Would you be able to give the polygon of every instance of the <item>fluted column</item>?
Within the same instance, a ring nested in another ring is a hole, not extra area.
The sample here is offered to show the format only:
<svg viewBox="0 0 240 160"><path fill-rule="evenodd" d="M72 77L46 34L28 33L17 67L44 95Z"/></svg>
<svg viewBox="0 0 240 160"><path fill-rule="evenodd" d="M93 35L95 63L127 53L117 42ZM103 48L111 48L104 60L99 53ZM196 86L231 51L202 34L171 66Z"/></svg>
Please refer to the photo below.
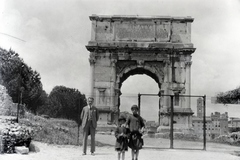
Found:
<svg viewBox="0 0 240 160"><path fill-rule="evenodd" d="M171 79L172 81L172 73L171 64L170 60L165 60L164 63L165 63L164 74L164 83L162 85L162 90L164 90L164 94L168 94L167 95L171 94L170 90L172 86ZM170 98L167 96L166 95L163 99L163 106L166 107L170 107Z"/></svg>
<svg viewBox="0 0 240 160"><path fill-rule="evenodd" d="M185 61L186 71L186 87L185 85L186 89L186 95L191 95L191 66L192 62L191 61L187 61L186 63ZM186 106L187 108L191 108L191 99L190 97L186 97Z"/></svg>
<svg viewBox="0 0 240 160"><path fill-rule="evenodd" d="M116 110L117 106L117 105L115 97L116 93L115 94L116 82L116 64L117 60L115 59L111 59L111 77L110 84L111 82L110 86L111 85L110 93L111 91L110 96L111 96L110 100L111 110Z"/></svg>
<svg viewBox="0 0 240 160"><path fill-rule="evenodd" d="M95 57L95 53L90 53L90 59L89 57L90 67L90 96L92 97L96 96L94 94L95 77L94 75L95 69L95 64L96 60Z"/></svg>

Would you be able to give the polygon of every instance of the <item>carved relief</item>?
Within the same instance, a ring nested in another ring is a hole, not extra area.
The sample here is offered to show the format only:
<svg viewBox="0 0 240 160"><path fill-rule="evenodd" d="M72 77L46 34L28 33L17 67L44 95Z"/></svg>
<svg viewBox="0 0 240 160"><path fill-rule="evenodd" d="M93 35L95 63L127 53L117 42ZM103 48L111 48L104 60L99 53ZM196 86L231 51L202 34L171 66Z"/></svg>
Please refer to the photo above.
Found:
<svg viewBox="0 0 240 160"><path fill-rule="evenodd" d="M144 63L144 60L138 60L137 63L138 68L139 67L143 67Z"/></svg>
<svg viewBox="0 0 240 160"><path fill-rule="evenodd" d="M136 65L136 63L132 61L118 61L117 63L116 70L117 74L119 74L123 72L123 70L124 70L128 67L132 65Z"/></svg>
<svg viewBox="0 0 240 160"><path fill-rule="evenodd" d="M150 68L154 69L155 71L152 72L156 74L158 75L159 75L159 74L163 76L164 75L164 71L162 70L164 70L163 65L165 65L161 62L147 62L146 65L147 66Z"/></svg>

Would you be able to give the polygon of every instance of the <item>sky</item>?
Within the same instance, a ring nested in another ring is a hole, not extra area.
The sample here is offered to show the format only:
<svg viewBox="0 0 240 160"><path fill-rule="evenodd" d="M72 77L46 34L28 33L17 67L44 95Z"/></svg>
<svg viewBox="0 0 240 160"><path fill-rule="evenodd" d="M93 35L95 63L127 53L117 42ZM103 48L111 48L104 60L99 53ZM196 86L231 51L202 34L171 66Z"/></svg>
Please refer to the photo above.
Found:
<svg viewBox="0 0 240 160"><path fill-rule="evenodd" d="M239 74L240 68L240 52L238 47L240 44L240 0L147 0L100 0L12 0L0 0L0 47L8 50L10 48L17 52L24 61L35 70L40 73L44 90L49 94L55 85L63 85L70 88L75 88L86 95L90 95L90 74L89 53L85 47L91 39L91 23L89 16L93 14L104 15L138 15L155 16L153 15L180 17L190 16L194 18L192 25L192 35L191 40L197 50L192 55L191 92L195 95L207 95L208 101L218 93L234 89L240 86L240 78ZM145 75L136 75L128 78L123 84L121 90L122 94L121 99L122 109L128 110L133 103L137 103L136 96L139 93L158 93L158 88L157 83L152 79ZM144 116L152 118L151 113L156 114L156 107L157 98L145 98L143 105L143 111L149 112ZM232 111L231 115L238 116L236 112ZM211 108L208 113L216 110ZM220 111L226 111L226 108Z"/></svg>

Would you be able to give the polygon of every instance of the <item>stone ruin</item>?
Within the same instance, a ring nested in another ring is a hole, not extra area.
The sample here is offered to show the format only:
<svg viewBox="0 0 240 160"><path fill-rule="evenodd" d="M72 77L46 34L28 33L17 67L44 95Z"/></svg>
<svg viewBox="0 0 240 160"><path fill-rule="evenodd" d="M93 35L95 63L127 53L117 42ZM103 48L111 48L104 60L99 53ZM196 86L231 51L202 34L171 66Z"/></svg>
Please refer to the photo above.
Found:
<svg viewBox="0 0 240 160"><path fill-rule="evenodd" d="M158 85L159 93L169 95L175 95L174 104L174 116L177 121L176 125L182 125L178 127L190 127L192 123L191 118L193 113L191 109L191 100L187 97L180 97L177 95L191 95L191 54L194 53L195 49L191 40L191 24L194 19L190 17L151 16L111 16L91 15L90 19L92 23L91 34L91 39L86 46L87 49L90 53L89 60L91 68L90 75L91 73L91 96L94 97L96 106L100 112L100 123L111 123L116 122L120 111L120 104L121 88L122 84L129 76L139 74L146 74L155 80ZM169 126L170 118L170 97L160 97L160 101L159 112L159 123L163 126Z"/></svg>

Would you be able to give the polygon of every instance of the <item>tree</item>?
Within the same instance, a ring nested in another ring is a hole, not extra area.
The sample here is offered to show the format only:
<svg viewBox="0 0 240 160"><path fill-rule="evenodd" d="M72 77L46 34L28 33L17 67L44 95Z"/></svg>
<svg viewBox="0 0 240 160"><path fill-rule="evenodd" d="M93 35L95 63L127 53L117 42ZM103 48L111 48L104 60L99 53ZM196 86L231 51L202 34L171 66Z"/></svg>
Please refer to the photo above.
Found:
<svg viewBox="0 0 240 160"><path fill-rule="evenodd" d="M68 88L63 86L55 86L49 95L48 100L48 104L46 110L45 110L48 115L52 117L63 118L65 118L73 120L78 124L78 128L77 135L78 135L77 140L77 144L79 144L79 134L81 122L80 115L82 111L83 107L87 105L85 95L80 93L77 89Z"/></svg>
<svg viewBox="0 0 240 160"><path fill-rule="evenodd" d="M59 118L64 118L71 119L79 123L79 116L81 112L83 107L87 105L85 95L80 93L77 89L68 88L64 86L55 86L48 96L48 105L47 114L49 114L49 116Z"/></svg>
<svg viewBox="0 0 240 160"><path fill-rule="evenodd" d="M0 84L4 85L7 89L8 93L12 98L14 103L18 103L20 102L26 104L27 108L35 113L38 107L43 104L46 99L44 99L40 98L45 91L43 91L40 75L37 71L33 71L33 69L26 64L19 56L16 52L10 49L9 51L0 48L0 65L1 63L0 72L1 77L0 82Z"/></svg>
<svg viewBox="0 0 240 160"><path fill-rule="evenodd" d="M222 92L218 93L216 97L217 97L217 103L230 104L239 104L240 102L240 87L236 88L236 89L225 92Z"/></svg>

